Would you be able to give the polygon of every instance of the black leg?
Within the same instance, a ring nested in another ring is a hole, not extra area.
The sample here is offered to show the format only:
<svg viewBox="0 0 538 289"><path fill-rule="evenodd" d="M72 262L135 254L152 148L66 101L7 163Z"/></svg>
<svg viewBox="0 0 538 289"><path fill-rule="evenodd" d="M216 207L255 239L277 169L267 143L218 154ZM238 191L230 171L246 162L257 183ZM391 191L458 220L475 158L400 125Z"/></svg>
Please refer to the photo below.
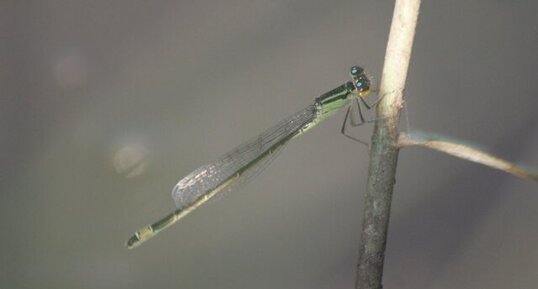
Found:
<svg viewBox="0 0 538 289"><path fill-rule="evenodd" d="M383 99L385 95L389 94L391 93L385 93L379 97L375 102L369 105L370 104L367 104L365 100L361 97L359 97L360 99L367 108L368 109L370 109L377 106L378 103Z"/></svg>
<svg viewBox="0 0 538 289"><path fill-rule="evenodd" d="M362 97L358 97L355 99L355 103L359 120L360 121L356 121L351 112L353 104L352 104L347 108L344 121L341 129L341 133L348 138L358 142L368 147L369 147L369 143L361 140L350 135L349 136L346 132L347 125L348 121L353 127L359 126L365 123L371 123L376 121L378 119L365 119L361 107L361 102L364 107L369 110L376 107L384 95L380 96L373 104L369 105Z"/></svg>
<svg viewBox="0 0 538 289"><path fill-rule="evenodd" d="M350 121L354 127L360 125L360 123L354 123L350 113L351 108L351 104L347 109L344 121L341 128L341 133L345 136L350 139L358 142L368 147L369 147L369 143L367 142L365 142L346 133L347 122ZM362 119L362 115L361 113L361 117ZM360 106L359 109L360 111Z"/></svg>
<svg viewBox="0 0 538 289"><path fill-rule="evenodd" d="M360 99L361 102L366 108L367 109L369 110L373 108L371 107L375 107L375 105L376 105L378 101L376 99L376 103L375 101L374 104L370 106L364 99L365 98L360 97L356 98L359 99L356 101L359 101Z"/></svg>
<svg viewBox="0 0 538 289"><path fill-rule="evenodd" d="M351 109L350 114L350 124L354 127L359 126L365 123L365 119L361 108L359 103L357 99L355 99L354 104L357 106L353 107L353 104L350 104ZM359 117L359 121L356 121L356 117L355 119L353 112L354 112L354 109L356 109Z"/></svg>
<svg viewBox="0 0 538 289"><path fill-rule="evenodd" d="M363 123L371 123L376 121L377 120L376 118L372 119L369 119L365 120L362 114L361 108L360 104L361 102L368 110L371 110L377 104L377 100L376 103L372 107L368 105L364 99L362 98L358 98L357 103L357 105L359 109L359 115ZM360 103L358 102L360 101Z"/></svg>

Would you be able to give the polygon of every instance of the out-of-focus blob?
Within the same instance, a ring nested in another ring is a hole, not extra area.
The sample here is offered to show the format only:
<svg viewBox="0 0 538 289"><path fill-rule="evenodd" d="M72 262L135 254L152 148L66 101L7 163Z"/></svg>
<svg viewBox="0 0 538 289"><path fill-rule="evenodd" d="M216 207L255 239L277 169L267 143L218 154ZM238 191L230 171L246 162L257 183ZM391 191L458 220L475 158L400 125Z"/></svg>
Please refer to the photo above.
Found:
<svg viewBox="0 0 538 289"><path fill-rule="evenodd" d="M113 160L113 165L116 172L126 178L132 178L141 176L146 170L148 165L147 150L143 146L137 145L125 145L118 150L114 155Z"/></svg>
<svg viewBox="0 0 538 289"><path fill-rule="evenodd" d="M62 90L69 91L75 90L83 88L87 85L88 81L88 66L85 60L78 54L70 53L60 56L53 66L53 74L56 85Z"/></svg>

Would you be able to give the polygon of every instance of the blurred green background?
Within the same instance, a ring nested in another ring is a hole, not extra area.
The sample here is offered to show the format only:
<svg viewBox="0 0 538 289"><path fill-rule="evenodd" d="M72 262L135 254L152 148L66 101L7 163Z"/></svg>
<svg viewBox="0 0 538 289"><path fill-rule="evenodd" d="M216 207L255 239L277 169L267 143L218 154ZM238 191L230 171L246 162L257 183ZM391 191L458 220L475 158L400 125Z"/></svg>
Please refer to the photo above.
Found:
<svg viewBox="0 0 538 289"><path fill-rule="evenodd" d="M0 137L0 227L0 288L353 288L358 250L368 153L366 148L342 136L339 131L343 112L291 143L257 179L194 212L169 230L135 250L127 250L123 243L133 231L175 209L169 191L181 177L312 102L317 96L345 82L350 65L363 65L379 84L393 1L141 1L8 0L0 2ZM386 255L385 288L535 288L538 281L538 186L503 173L423 149L412 148L401 151ZM408 80L406 116L411 129L430 131L473 142L515 162L538 165L538 4L534 1L423 1ZM351 133L368 140L371 128L364 126Z"/></svg>

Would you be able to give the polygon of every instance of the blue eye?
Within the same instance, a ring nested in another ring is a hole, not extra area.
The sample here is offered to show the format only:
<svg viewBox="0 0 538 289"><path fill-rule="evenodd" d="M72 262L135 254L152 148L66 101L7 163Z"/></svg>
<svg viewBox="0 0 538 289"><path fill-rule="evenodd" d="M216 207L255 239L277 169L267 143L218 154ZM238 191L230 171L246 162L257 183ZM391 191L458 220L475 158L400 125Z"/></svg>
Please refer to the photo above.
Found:
<svg viewBox="0 0 538 289"><path fill-rule="evenodd" d="M357 81L355 84L355 86L359 89L363 87L364 83L360 81Z"/></svg>
<svg viewBox="0 0 538 289"><path fill-rule="evenodd" d="M350 72L352 76L356 76L362 73L363 73L364 70L360 67L358 66L353 66L350 70Z"/></svg>

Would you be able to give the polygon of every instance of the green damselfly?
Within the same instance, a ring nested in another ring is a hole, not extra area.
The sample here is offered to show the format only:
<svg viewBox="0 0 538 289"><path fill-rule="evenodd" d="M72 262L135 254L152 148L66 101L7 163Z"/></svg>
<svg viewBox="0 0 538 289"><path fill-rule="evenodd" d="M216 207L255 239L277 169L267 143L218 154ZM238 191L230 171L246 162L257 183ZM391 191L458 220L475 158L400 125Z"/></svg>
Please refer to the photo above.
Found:
<svg viewBox="0 0 538 289"><path fill-rule="evenodd" d="M351 80L316 98L313 104L283 120L256 137L237 147L213 162L202 166L180 180L171 193L178 209L156 222L140 229L131 236L126 243L128 248L134 248L170 226L188 214L224 189L228 189L253 177L291 140L315 126L321 121L347 106L346 119L341 130L345 134L346 123L349 118L352 124L356 125L350 116L351 101L355 100L358 106L360 119L365 122L360 110L359 99L367 108L371 107L362 99L370 94L370 81L362 67L354 66L350 70Z"/></svg>

